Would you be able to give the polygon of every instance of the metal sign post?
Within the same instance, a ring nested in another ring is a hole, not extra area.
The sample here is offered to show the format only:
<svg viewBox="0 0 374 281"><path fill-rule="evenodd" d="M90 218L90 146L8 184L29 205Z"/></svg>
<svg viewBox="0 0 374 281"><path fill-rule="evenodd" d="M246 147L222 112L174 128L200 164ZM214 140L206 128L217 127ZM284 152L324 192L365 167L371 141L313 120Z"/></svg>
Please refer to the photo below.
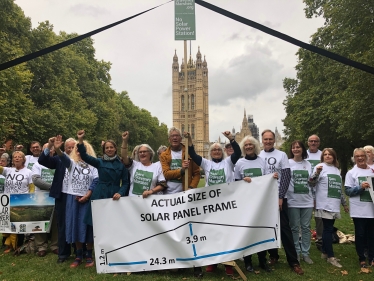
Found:
<svg viewBox="0 0 374 281"><path fill-rule="evenodd" d="M196 40L195 10L195 0L175 0L175 40L184 40L184 78L185 82L184 89L184 102L185 128L184 126L185 131L188 131L188 112L189 108L188 99L188 77L187 44L187 40ZM187 168L185 171L185 181L184 190L187 190L189 186L188 179L188 174L189 172ZM186 137L185 142L185 156L184 160L188 160L188 140Z"/></svg>

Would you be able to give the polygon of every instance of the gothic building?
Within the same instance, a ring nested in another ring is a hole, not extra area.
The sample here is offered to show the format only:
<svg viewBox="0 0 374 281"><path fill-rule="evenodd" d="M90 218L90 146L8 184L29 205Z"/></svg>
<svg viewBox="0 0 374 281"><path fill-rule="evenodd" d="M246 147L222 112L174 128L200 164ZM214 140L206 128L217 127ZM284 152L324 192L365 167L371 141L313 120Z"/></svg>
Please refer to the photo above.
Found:
<svg viewBox="0 0 374 281"><path fill-rule="evenodd" d="M235 139L237 143L240 143L242 139L246 136L251 136L252 134L249 128L248 122L246 114L246 110L244 108L244 115L240 132L236 133L235 135Z"/></svg>
<svg viewBox="0 0 374 281"><path fill-rule="evenodd" d="M187 85L188 83L187 92L185 90L185 79L184 60L179 66L178 58L176 52L173 58L172 71L172 92L173 114L173 126L179 128L182 132L186 131L190 132L197 154L206 157L208 156L209 144L209 115L208 92L208 72L207 63L204 56L203 62L202 59L199 46L196 56L196 61L193 61L191 55L187 64ZM188 113L188 125L184 124L185 119L186 109ZM185 104L185 95L187 95L187 104Z"/></svg>
<svg viewBox="0 0 374 281"><path fill-rule="evenodd" d="M246 111L244 108L244 115L241 127L240 132L235 133L235 129L233 127L232 132L233 136L234 135L237 142L240 143L241 140L246 136L252 136L258 140L259 140L259 130L257 126L253 121L253 115L248 115L248 117L247 119Z"/></svg>

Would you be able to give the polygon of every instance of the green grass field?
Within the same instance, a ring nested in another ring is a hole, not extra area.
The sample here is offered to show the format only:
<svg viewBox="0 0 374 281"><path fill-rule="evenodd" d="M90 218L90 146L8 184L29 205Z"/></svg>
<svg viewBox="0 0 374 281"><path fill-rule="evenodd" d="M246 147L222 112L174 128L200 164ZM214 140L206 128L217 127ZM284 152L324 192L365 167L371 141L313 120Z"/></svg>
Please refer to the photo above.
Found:
<svg viewBox="0 0 374 281"><path fill-rule="evenodd" d="M30 255L24 254L16 258L11 254L0 254L0 280L94 280L137 280L141 281L156 280L190 280L197 279L192 276L192 269L182 269L177 272L161 271L134 273L128 276L123 274L97 274L95 268L86 269L83 265L74 269L68 268L73 259L73 255L67 262L60 264L56 264L57 256L49 252L46 257L41 258L36 255ZM258 274L244 272L249 280L276 280L280 281L287 280L306 280L310 281L314 280L318 281L333 280L373 280L374 273L360 273L357 256L355 249L354 244L334 244L334 249L336 257L341 259L342 269L335 268L320 258L320 253L312 241L310 255L315 264L308 265L302 261L301 265L305 272L304 276L298 276L289 269L283 249L279 251L281 257L279 262L271 273L267 273L257 268L257 258L254 256L253 260L256 272L258 269ZM354 234L353 223L348 214L342 212L342 219L336 221L335 226L345 234ZM215 273L205 273L202 280L230 280L231 278L225 275L224 268L221 264ZM240 261L236 261L243 271L245 265ZM314 220L312 220L312 228L314 228ZM235 274L235 279L239 275Z"/></svg>

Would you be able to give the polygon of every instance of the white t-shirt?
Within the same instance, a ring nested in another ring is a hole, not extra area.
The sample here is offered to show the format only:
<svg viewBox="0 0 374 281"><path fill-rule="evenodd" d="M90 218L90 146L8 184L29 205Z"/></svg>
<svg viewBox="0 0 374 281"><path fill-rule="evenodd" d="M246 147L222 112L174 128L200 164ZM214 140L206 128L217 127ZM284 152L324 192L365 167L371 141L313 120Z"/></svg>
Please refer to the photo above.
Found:
<svg viewBox="0 0 374 281"><path fill-rule="evenodd" d="M229 183L234 181L234 172L233 174L234 165L231 160L231 157L227 157L221 161L217 163L211 160L208 160L204 158L202 158L201 167L204 171L205 173L205 178L206 182L205 186L210 186L225 183Z"/></svg>
<svg viewBox="0 0 374 281"><path fill-rule="evenodd" d="M38 158L40 157L35 157L32 155L26 155L25 158L26 158L25 167L29 169L30 170L32 170L33 165L36 163L38 163Z"/></svg>
<svg viewBox="0 0 374 281"><path fill-rule="evenodd" d="M68 177L68 183L67 194L79 196L84 196L87 192L93 180L98 177L98 172L96 168L83 162L78 163L72 160L71 161L71 165L68 169L69 176Z"/></svg>
<svg viewBox="0 0 374 281"><path fill-rule="evenodd" d="M245 177L249 177L251 178L261 176L265 174L265 167L266 169L265 161L260 157L255 158L257 159L252 160L248 160L244 158L240 158L237 162L235 166L235 179L241 180Z"/></svg>
<svg viewBox="0 0 374 281"><path fill-rule="evenodd" d="M46 182L50 184L52 184L52 183L54 176L55 171L54 169L50 169L36 162L32 167L32 175L37 175L41 176L41 179ZM40 188L35 185L35 191L40 191Z"/></svg>
<svg viewBox="0 0 374 281"><path fill-rule="evenodd" d="M174 180L168 180L167 183L168 188L165 190L164 194L172 194L184 191L183 190L182 181L177 179L172 179ZM176 151L171 150L171 160L170 169L173 170L177 170L182 168L182 150L176 152Z"/></svg>
<svg viewBox="0 0 374 281"><path fill-rule="evenodd" d="M263 150L261 151L259 156L265 160L266 167L265 172L265 174L269 174L277 172L278 174L278 179L277 181L279 189L281 177L282 176L281 171L283 169L290 168L287 155L283 152L276 149L275 149L271 152L266 152ZM285 198L287 198L287 192L284 197Z"/></svg>
<svg viewBox="0 0 374 281"><path fill-rule="evenodd" d="M370 195L369 191L367 189L357 196L349 197L350 207L350 216L353 218L374 218L374 205ZM374 176L373 170L371 168L365 169L360 168L355 165L351 170L347 172L345 182L345 186L352 187L352 188L357 187L361 187L361 182L367 181L366 176Z"/></svg>
<svg viewBox="0 0 374 281"><path fill-rule="evenodd" d="M153 163L149 166L145 166L140 162L134 160L132 165L129 169L131 180L129 196L135 196L142 195L144 191L149 190L155 187L157 183L161 181L166 181L165 180L160 163Z"/></svg>
<svg viewBox="0 0 374 281"><path fill-rule="evenodd" d="M17 169L13 167L9 168L4 166L2 175L6 177L5 178L4 193L15 194L20 194L29 193L29 185L33 183L32 178L32 174L31 170L30 170L25 167L23 169L17 170Z"/></svg>
<svg viewBox="0 0 374 281"><path fill-rule="evenodd" d="M312 172L314 168L314 167L321 162L321 156L322 152L321 150L317 150L317 152L313 153L308 150L307 149L308 157L306 160L310 163L312 167Z"/></svg>
<svg viewBox="0 0 374 281"><path fill-rule="evenodd" d="M320 163L316 165L313 171L313 175L316 171L317 166L322 166L322 170L319 176L318 181L315 187L316 193L316 209L319 210L327 210L325 211L340 213L340 207L342 187L342 180L339 169L332 165L328 165L324 163Z"/></svg>
<svg viewBox="0 0 374 281"><path fill-rule="evenodd" d="M287 193L287 199L288 207L293 208L314 208L314 202L311 188L308 183L308 179L312 172L311 165L307 160L302 160L301 162L297 162L290 158L289 161L291 172L291 179L289 187Z"/></svg>

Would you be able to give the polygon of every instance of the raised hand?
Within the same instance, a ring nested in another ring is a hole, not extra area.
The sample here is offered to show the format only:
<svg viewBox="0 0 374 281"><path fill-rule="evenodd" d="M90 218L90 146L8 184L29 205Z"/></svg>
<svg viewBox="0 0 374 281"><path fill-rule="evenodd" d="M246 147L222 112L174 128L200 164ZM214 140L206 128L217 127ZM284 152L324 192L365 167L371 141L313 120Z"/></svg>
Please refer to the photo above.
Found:
<svg viewBox="0 0 374 281"><path fill-rule="evenodd" d="M16 151L20 151L23 150L24 147L21 143L20 145L16 145L15 149Z"/></svg>
<svg viewBox="0 0 374 281"><path fill-rule="evenodd" d="M60 149L64 142L62 139L62 136L61 135L57 135L54 141L54 148L57 149L55 150Z"/></svg>
<svg viewBox="0 0 374 281"><path fill-rule="evenodd" d="M77 133L77 137L79 141L83 141L85 135L85 131L83 130L79 130Z"/></svg>
<svg viewBox="0 0 374 281"><path fill-rule="evenodd" d="M122 140L126 142L128 141L129 137L129 133L130 132L126 131L122 133Z"/></svg>
<svg viewBox="0 0 374 281"><path fill-rule="evenodd" d="M225 131L221 133L231 141L234 137L232 136L230 131Z"/></svg>

